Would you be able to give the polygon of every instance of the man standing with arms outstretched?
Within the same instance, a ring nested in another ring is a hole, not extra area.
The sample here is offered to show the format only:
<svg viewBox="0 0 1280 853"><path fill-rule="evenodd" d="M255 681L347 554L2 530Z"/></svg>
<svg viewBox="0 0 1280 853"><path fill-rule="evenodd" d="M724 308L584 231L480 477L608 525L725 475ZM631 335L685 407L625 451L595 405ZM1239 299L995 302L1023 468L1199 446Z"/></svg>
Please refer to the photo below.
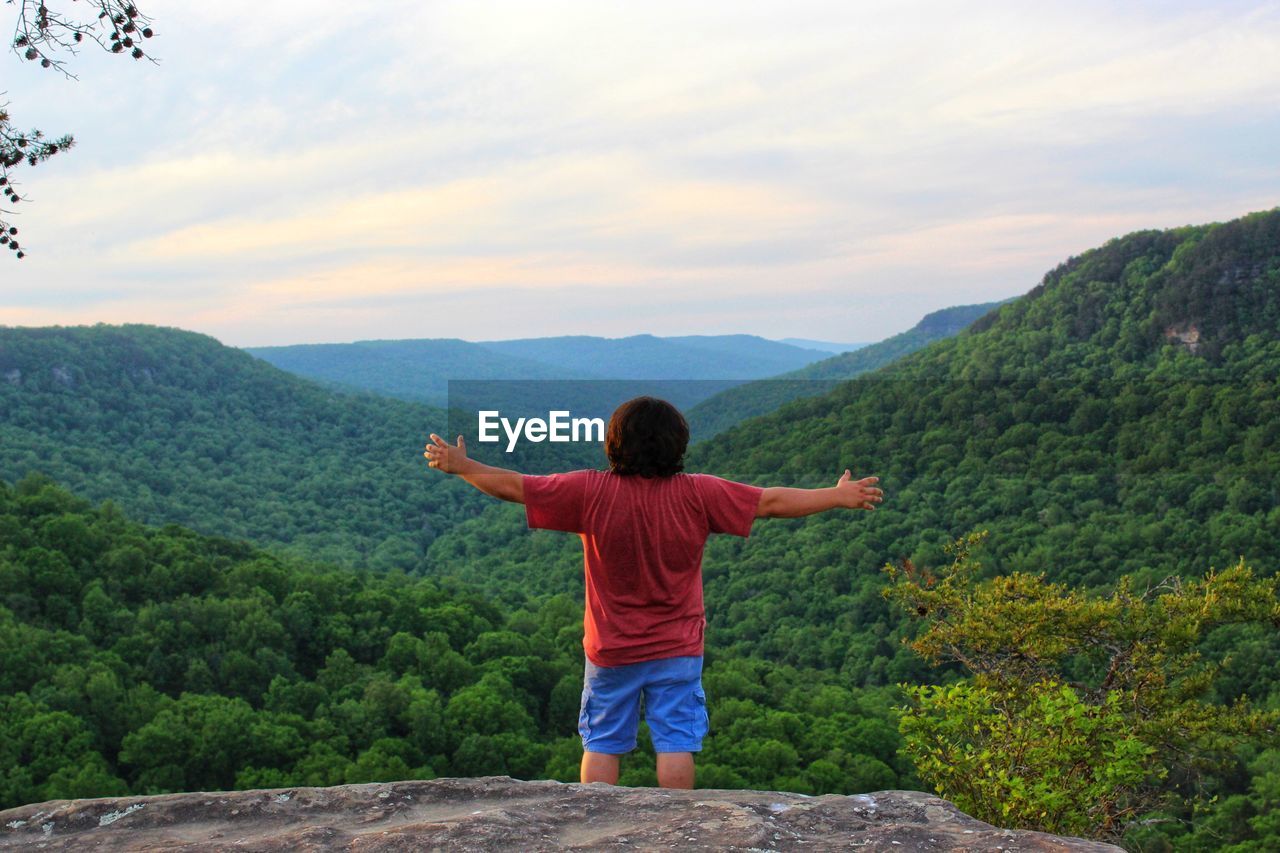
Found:
<svg viewBox="0 0 1280 853"><path fill-rule="evenodd" d="M701 681L704 626L701 557L708 534L725 533L747 537L755 517L801 517L836 508L872 510L883 498L874 476L854 481L847 469L834 487L813 489L751 486L708 475L681 473L690 432L683 416L669 402L641 396L623 404L612 414L605 441L610 471L585 470L540 476L489 466L467 457L462 437L452 446L433 433L425 451L430 467L458 476L492 497L524 504L529 527L578 533L583 541L586 588L584 627L585 673L579 728L584 748L580 781L617 784L620 756L635 748L641 695L656 754L658 783L667 788L693 788L695 752L700 752L708 721Z"/></svg>

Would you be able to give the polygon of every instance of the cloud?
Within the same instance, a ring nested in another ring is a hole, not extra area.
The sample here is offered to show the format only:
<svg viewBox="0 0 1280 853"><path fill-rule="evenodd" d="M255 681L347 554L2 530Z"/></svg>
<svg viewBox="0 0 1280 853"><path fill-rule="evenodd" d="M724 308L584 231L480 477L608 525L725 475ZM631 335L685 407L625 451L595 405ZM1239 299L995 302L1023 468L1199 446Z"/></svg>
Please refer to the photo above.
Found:
<svg viewBox="0 0 1280 853"><path fill-rule="evenodd" d="M78 150L32 173L23 226L29 257L0 284L0 317L145 319L215 331L230 341L321 340L419 333L413 321L444 298L473 335L493 338L574 332L731 332L869 339L909 327L924 310L1023 292L1058 261L1124 231L1228 218L1275 204L1280 122L1266 119L1280 102L1280 9L1243 3L956 4L940 2L547 2L385 3L360 9L332 0L297 7L233 1L193 5L162 2L154 7L160 67L86 56L80 84L22 76L33 121L73 117Z"/></svg>
<svg viewBox="0 0 1280 853"><path fill-rule="evenodd" d="M513 255L545 256L548 249L558 249L564 257L593 257L601 269L608 260L622 264L641 256L658 261L666 251L697 250L725 243L736 247L754 238L776 242L780 234L810 228L825 214L821 206L781 186L675 178L652 172L643 158L615 153L588 158L563 157L517 163L480 176L347 197L321 197L305 210L286 208L273 217L268 210L236 211L217 219L159 231L120 245L111 253L119 258L144 257L166 264L185 259L206 264L225 258L306 258L322 248L327 256L340 246L342 254L398 252L436 268L452 256L472 257L483 250L498 259ZM216 170L191 169L186 184L198 187L215 178ZM294 164L283 160L279 165L285 174ZM270 171L271 164L261 164L257 171Z"/></svg>

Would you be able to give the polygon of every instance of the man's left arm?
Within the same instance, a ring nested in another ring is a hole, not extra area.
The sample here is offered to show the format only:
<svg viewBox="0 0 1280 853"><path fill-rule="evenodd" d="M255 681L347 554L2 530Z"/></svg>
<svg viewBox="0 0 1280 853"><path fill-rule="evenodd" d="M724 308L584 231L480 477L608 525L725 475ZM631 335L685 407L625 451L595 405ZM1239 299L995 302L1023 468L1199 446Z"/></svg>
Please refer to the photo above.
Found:
<svg viewBox="0 0 1280 853"><path fill-rule="evenodd" d="M756 511L756 517L775 518L793 518L806 516L837 508L872 510L883 500L883 491L877 487L878 477L868 477L853 481L850 471L846 469L834 487L810 489L782 487L765 488Z"/></svg>
<svg viewBox="0 0 1280 853"><path fill-rule="evenodd" d="M430 467L458 476L483 493L502 500L524 504L523 475L518 472L484 464L467 456L464 439L459 434L456 445L449 445L436 434L431 434L424 453Z"/></svg>

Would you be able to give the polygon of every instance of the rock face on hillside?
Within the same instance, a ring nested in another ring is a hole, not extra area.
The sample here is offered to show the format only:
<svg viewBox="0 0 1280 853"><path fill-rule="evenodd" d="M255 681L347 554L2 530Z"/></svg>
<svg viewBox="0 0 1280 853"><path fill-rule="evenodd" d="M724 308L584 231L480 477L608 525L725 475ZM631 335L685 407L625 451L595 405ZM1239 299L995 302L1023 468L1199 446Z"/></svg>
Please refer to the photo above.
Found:
<svg viewBox="0 0 1280 853"><path fill-rule="evenodd" d="M517 781L504 776L341 786L47 802L0 812L0 849L97 850L214 850L507 851L629 849L731 850L1022 851L1119 851L1109 845L1030 832L1001 830L969 817L944 800L919 792L887 791L863 795L810 797L787 793L715 790L683 791Z"/></svg>

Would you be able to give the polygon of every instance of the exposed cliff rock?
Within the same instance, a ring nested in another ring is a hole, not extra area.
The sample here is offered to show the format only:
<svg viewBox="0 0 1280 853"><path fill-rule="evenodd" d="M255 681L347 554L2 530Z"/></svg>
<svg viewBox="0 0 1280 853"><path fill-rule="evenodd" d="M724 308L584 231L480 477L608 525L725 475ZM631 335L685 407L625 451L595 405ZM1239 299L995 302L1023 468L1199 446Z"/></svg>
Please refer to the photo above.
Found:
<svg viewBox="0 0 1280 853"><path fill-rule="evenodd" d="M681 791L518 781L503 776L291 789L60 801L25 806L0 813L0 848L121 851L216 850L507 851L626 849L734 850L1019 851L1118 851L1109 845L1030 832L1001 830L968 817L947 801L919 792L889 791L863 795L810 797L786 793L717 790Z"/></svg>
<svg viewBox="0 0 1280 853"><path fill-rule="evenodd" d="M1200 345L1200 331L1195 324L1187 323L1188 324L1173 325L1166 328L1164 332L1165 340L1175 341L1187 348L1191 353L1196 353Z"/></svg>

